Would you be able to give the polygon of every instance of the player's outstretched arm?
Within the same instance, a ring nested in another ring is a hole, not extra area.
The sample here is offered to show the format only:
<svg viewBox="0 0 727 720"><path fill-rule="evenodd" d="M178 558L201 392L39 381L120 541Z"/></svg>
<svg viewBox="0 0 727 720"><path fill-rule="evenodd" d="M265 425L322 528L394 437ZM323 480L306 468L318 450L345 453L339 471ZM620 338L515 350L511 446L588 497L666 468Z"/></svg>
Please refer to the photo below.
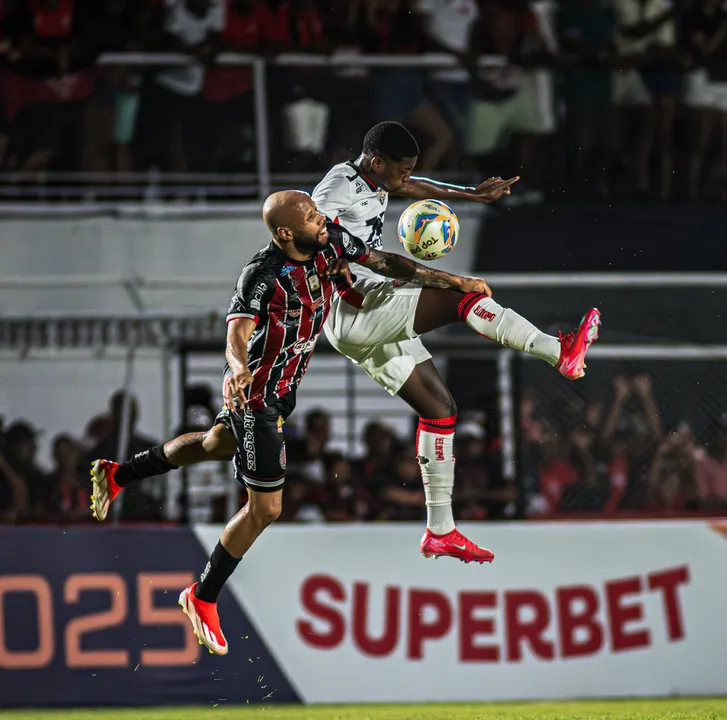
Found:
<svg viewBox="0 0 727 720"><path fill-rule="evenodd" d="M425 287L456 290L463 293L476 292L491 296L490 288L484 280L477 278L466 278L428 267L402 255L371 249L368 258L360 263L379 274L389 278L402 280Z"/></svg>
<svg viewBox="0 0 727 720"><path fill-rule="evenodd" d="M519 175L507 180L497 177L488 179L476 187L467 187L438 182L426 178L412 177L402 189L392 194L415 200L433 199L445 201L464 200L483 203L491 203L497 201L504 195L509 195L511 186L519 180Z"/></svg>
<svg viewBox="0 0 727 720"><path fill-rule="evenodd" d="M225 403L230 411L242 409L245 405L246 399L244 391L252 382L253 377L248 367L248 356L247 349L248 343L257 325L257 321L251 318L237 318L228 323L227 330L227 338L225 355L231 371L231 377L225 388Z"/></svg>

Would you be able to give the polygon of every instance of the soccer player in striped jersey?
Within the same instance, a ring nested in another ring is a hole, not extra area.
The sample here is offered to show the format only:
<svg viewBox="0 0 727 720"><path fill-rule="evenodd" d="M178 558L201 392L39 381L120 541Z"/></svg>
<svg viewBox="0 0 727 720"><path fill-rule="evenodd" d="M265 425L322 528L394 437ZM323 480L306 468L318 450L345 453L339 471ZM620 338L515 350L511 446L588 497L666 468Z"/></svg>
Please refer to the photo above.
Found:
<svg viewBox="0 0 727 720"><path fill-rule="evenodd" d="M511 309L500 306L486 290L463 295L442 286L437 290L383 279L374 262L361 269L356 269L357 280L346 295L335 298L324 330L331 344L361 367L375 381L393 395L399 395L418 415L417 454L423 478L427 509L427 527L419 548L425 557L451 556L467 562L491 562L495 555L464 537L456 528L451 505L454 480L453 434L457 417L456 403L418 335L460 321L485 338L544 359L569 380L583 376L587 349L597 336L601 316L596 308L589 309L574 332L554 337L546 334ZM369 130L364 140L362 152L357 161L335 165L311 193L320 211L377 250L382 248L382 232L389 193L412 199L465 200L490 203L509 193L517 177L505 181L495 177L474 188L459 187L412 176L419 152L415 139L403 125L386 121Z"/></svg>
<svg viewBox="0 0 727 720"><path fill-rule="evenodd" d="M295 394L330 310L335 289L346 297L351 280L347 262L373 266L381 275L417 283L423 287L449 288L463 294L489 292L484 280L465 278L434 270L405 257L373 249L338 225L326 220L308 194L294 191L273 194L266 202L262 213L273 240L243 268L229 307L226 358L223 386L225 404L210 431L187 434L134 456L130 461L120 463L101 459L93 462L91 476L93 484L92 507L95 517L104 521L113 501L128 483L178 468L212 460L234 460L234 477L248 488L248 502L227 525L199 581L184 589L178 600L189 617L199 641L215 653L226 654L229 648L220 626L216 603L220 590L256 539L280 515L286 463L282 425L295 406Z"/></svg>

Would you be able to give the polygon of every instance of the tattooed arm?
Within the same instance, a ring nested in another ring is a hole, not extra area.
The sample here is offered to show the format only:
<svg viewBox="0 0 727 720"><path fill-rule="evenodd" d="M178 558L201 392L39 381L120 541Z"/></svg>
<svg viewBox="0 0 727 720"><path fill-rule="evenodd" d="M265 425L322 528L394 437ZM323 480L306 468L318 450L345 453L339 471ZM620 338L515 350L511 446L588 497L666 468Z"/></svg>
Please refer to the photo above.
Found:
<svg viewBox="0 0 727 720"><path fill-rule="evenodd" d="M410 283L424 287L456 290L463 293L479 292L491 297L491 290L483 279L462 277L434 269L418 263L407 257L393 253L379 251L371 249L368 258L361 263L375 272L388 278L404 280Z"/></svg>

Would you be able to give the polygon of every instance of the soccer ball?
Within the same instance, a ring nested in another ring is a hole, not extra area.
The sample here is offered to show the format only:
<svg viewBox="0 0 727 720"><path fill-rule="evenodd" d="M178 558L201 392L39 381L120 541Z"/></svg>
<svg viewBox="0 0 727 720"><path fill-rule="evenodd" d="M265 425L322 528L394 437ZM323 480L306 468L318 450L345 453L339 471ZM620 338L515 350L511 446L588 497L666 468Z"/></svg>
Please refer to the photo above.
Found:
<svg viewBox="0 0 727 720"><path fill-rule="evenodd" d="M434 200L422 200L411 204L401 215L398 225L398 236L405 250L416 259L427 261L438 259L451 251L456 244L459 231L459 223L456 215L447 205L442 202Z"/></svg>

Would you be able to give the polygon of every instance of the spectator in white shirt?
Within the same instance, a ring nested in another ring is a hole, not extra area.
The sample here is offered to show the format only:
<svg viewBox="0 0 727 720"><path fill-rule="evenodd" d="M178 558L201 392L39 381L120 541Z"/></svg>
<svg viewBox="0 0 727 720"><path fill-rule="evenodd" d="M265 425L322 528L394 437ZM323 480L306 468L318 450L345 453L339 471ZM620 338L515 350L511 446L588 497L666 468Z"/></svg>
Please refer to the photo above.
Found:
<svg viewBox="0 0 727 720"><path fill-rule="evenodd" d="M612 0L618 28L616 39L622 70L618 72L615 81L616 102L620 105L638 109L638 130L633 153L635 190L640 195L650 194L652 189L650 173L652 153L656 153L659 164L657 191L658 198L665 199L670 195L672 171L672 142L674 115L679 88L675 24L674 20L679 4L666 0Z"/></svg>
<svg viewBox="0 0 727 720"><path fill-rule="evenodd" d="M473 53L472 32L480 14L477 0L417 0L416 7L421 28L429 51L455 55L459 63L459 67L443 70L435 70L430 73L429 91L434 102L447 121L457 130L460 137L465 135L471 99L471 79L476 76L476 58Z"/></svg>
<svg viewBox="0 0 727 720"><path fill-rule="evenodd" d="M162 50L190 55L188 64L163 69L147 84L142 100L139 122L147 164L157 165L164 170L182 172L190 168L203 169L205 154L204 139L208 134L205 119L205 103L202 97L207 68L216 57L225 20L225 0L164 0L166 7L163 22Z"/></svg>

